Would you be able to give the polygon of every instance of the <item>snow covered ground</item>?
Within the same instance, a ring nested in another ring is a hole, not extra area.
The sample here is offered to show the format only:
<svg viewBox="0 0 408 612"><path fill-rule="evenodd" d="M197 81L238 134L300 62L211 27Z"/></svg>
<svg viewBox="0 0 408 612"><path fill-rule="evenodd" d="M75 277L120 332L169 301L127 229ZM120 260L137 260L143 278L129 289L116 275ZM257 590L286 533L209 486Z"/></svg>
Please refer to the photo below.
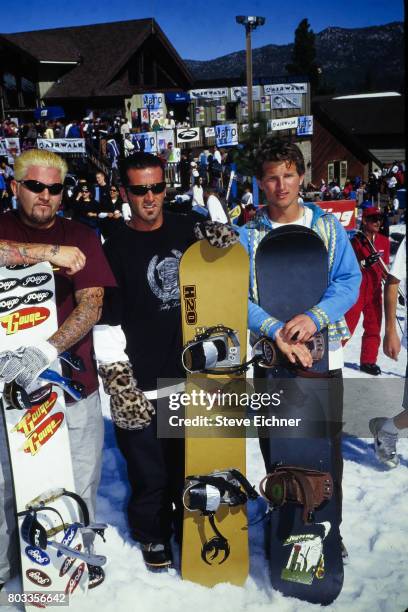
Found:
<svg viewBox="0 0 408 612"><path fill-rule="evenodd" d="M260 612L275 610L282 612L294 612L316 609L315 605L284 597L271 589L267 564L263 550L263 522L250 528L250 575L243 589L222 583L211 590L182 580L179 575L153 575L145 569L138 546L130 540L124 510L127 493L125 465L115 445L108 407L104 406L106 431L102 481L99 491L97 520L109 523L106 545L98 545L98 552L107 555L106 579L103 585L90 592L86 602L80 605L72 601L70 608L73 612L175 612L192 609L196 612L220 612L226 610ZM326 609L338 612L403 612L408 606L408 581L406 577L408 534L406 526L408 486L408 440L404 437L397 443L401 461L399 467L392 471L385 470L374 457L372 440L355 435L354 425L346 422L343 449L345 461L343 486L344 498L342 534L350 556L349 564L345 568L344 587L336 602ZM368 389L379 382L357 370L360 348L362 328L360 323L351 341L346 345L344 377L367 380ZM257 485L265 473L256 438L247 440L248 479ZM389 359L380 351L378 362L384 373L382 379L402 381L405 372L406 354L401 356L397 363ZM391 416L400 411L400 397L388 405L379 391L374 396L366 418L377 415ZM264 511L262 499L249 505L249 521L261 516ZM14 580L5 586L8 591L21 591L18 581ZM404 315L403 309L399 308L398 316L402 319ZM405 226L398 226L397 231L405 231ZM361 409L357 403L355 410Z"/></svg>

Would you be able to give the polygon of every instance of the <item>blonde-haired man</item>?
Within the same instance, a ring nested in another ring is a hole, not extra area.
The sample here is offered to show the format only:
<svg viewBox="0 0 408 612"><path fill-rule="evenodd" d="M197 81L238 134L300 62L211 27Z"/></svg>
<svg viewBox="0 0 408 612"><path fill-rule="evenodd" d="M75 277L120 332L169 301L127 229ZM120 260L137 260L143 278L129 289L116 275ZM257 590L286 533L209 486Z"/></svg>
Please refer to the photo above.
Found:
<svg viewBox="0 0 408 612"><path fill-rule="evenodd" d="M61 202L64 181L67 170L66 162L54 153L38 150L29 150L16 159L15 174L11 187L18 203L17 210L3 215L0 226L0 266L27 264L47 261L54 265L57 309L59 329L49 338L44 339L34 347L25 347L8 360L0 353L0 377L7 381L13 380L27 388L45 368L62 352L70 348L84 360L85 372L76 374L76 378L85 385L87 399L70 404L67 414L76 490L87 502L93 520L97 487L100 479L103 426L95 364L92 357L93 352L91 330L100 318L104 288L116 284L99 242L94 233L85 226L56 215ZM4 436L3 423L0 418L0 588L10 575L9 558L13 551L13 540L10 535L15 527L11 500L12 492ZM99 568L90 568L90 586L97 586L105 577Z"/></svg>

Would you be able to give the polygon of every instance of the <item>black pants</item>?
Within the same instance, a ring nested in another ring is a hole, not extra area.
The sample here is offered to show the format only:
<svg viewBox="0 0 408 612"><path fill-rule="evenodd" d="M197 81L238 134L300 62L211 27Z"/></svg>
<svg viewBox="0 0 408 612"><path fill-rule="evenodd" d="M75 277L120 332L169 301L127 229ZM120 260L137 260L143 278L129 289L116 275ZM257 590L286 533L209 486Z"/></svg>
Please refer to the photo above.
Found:
<svg viewBox="0 0 408 612"><path fill-rule="evenodd" d="M128 477L131 489L131 494L128 505L128 520L134 539L143 543L163 543L169 540L174 529L177 541L181 541L183 511L181 501L184 478L184 439L158 439L156 432L156 415L150 425L142 430L129 431L115 427L116 439L119 447L127 463Z"/></svg>
<svg viewBox="0 0 408 612"><path fill-rule="evenodd" d="M339 524L342 520L342 489L343 467L342 442L343 399L344 391L342 371L340 368L329 372L329 380L327 404L325 407L325 414L328 426L327 433L330 438L332 449L331 455L333 468L333 480L339 505ZM260 437L259 442L265 465L266 471L270 471L270 444L273 444L273 439L266 437ZM265 370L257 367L254 373L256 378L261 379L265 376ZM284 377L281 373L277 373L277 377Z"/></svg>

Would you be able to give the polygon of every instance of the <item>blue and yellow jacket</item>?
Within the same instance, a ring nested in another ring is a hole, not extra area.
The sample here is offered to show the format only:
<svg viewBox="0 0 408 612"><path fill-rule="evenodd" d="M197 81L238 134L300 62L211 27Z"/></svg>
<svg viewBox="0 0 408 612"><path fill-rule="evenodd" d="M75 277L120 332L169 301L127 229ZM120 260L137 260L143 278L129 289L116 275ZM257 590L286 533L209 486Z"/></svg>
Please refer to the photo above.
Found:
<svg viewBox="0 0 408 612"><path fill-rule="evenodd" d="M329 264L329 282L328 287L320 302L304 313L311 317L318 329L328 326L329 340L332 347L339 345L340 341L351 337L343 316L357 300L361 281L361 274L359 266L345 230L334 215L326 212L316 205L310 204L304 205L313 211L312 228L323 241L328 252ZM277 330L283 327L284 323L270 315L259 306L255 266L255 257L258 246L263 238L273 227L266 208L259 210L254 218L244 226L240 228L240 240L249 255L250 261L250 278L248 323L251 331L257 335L265 335L274 339Z"/></svg>

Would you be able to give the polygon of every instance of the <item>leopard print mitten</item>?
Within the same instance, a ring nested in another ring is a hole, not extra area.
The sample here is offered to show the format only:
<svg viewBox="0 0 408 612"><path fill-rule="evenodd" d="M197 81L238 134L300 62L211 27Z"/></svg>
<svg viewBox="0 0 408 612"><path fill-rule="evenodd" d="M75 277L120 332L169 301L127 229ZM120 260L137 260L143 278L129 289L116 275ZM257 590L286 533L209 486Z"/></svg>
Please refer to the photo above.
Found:
<svg viewBox="0 0 408 612"><path fill-rule="evenodd" d="M215 221L208 220L206 221L196 223L194 227L194 233L197 240L207 239L211 246L219 248L226 248L235 244L239 241L239 236L236 230L232 226Z"/></svg>
<svg viewBox="0 0 408 612"><path fill-rule="evenodd" d="M132 365L126 361L121 361L108 364L100 364L98 372L102 379L105 392L110 396L110 405L112 420L119 428L127 430L139 430L148 426L155 411L154 407L141 390L136 387L137 383L133 375Z"/></svg>

